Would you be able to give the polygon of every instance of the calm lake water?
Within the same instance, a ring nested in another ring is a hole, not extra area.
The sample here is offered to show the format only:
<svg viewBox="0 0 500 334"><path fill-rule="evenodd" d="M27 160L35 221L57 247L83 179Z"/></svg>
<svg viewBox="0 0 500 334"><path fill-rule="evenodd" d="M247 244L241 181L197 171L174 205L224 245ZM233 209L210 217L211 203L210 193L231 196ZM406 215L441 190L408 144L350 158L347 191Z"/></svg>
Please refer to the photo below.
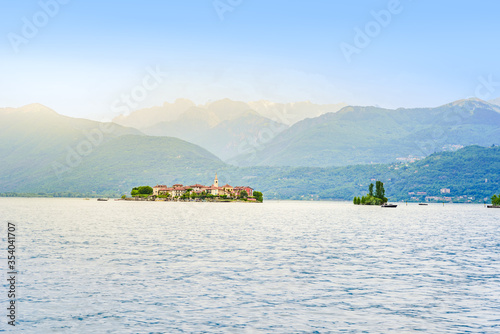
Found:
<svg viewBox="0 0 500 334"><path fill-rule="evenodd" d="M267 202L263 204L227 203L172 203L107 201L72 199L42 199L0 198L0 215L3 251L0 258L4 281L6 274L6 221L16 222L19 278L18 323L16 330L37 333L213 333L311 333L408 333L416 331L431 333L500 333L500 210L487 209L480 205L399 205L397 209L357 206L347 203L323 202ZM6 288L4 284L2 300L0 329L6 329Z"/></svg>

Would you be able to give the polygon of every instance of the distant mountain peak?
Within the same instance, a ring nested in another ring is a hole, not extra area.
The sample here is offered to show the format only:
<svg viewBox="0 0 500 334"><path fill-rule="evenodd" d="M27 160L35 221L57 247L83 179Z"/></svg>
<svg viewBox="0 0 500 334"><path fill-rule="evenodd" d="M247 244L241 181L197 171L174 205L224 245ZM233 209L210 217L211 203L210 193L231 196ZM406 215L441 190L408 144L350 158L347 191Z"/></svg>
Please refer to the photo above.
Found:
<svg viewBox="0 0 500 334"><path fill-rule="evenodd" d="M32 103L18 108L19 111L25 112L29 112L44 113L57 114L54 110L42 104L38 103Z"/></svg>
<svg viewBox="0 0 500 334"><path fill-rule="evenodd" d="M443 105L444 106L462 106L481 105L491 105L491 104L481 99L474 97L470 98L462 99Z"/></svg>
<svg viewBox="0 0 500 334"><path fill-rule="evenodd" d="M500 106L500 97L498 97L498 98L490 100L488 102L495 105Z"/></svg>
<svg viewBox="0 0 500 334"><path fill-rule="evenodd" d="M483 100L475 97L472 98L462 99L443 105L443 107L455 107L466 108L470 110L470 112L474 112L474 110L479 109L488 109L493 110L500 113L500 108L499 106Z"/></svg>
<svg viewBox="0 0 500 334"><path fill-rule="evenodd" d="M235 101L228 98L223 99L211 102L207 104L206 105L207 108L214 108L227 107L245 109L249 109L248 105L244 102L240 101Z"/></svg>
<svg viewBox="0 0 500 334"><path fill-rule="evenodd" d="M10 107L4 108L0 108L0 111L4 113L10 114L11 113L20 113L44 115L60 115L52 109L43 105L39 103L33 103L17 108Z"/></svg>

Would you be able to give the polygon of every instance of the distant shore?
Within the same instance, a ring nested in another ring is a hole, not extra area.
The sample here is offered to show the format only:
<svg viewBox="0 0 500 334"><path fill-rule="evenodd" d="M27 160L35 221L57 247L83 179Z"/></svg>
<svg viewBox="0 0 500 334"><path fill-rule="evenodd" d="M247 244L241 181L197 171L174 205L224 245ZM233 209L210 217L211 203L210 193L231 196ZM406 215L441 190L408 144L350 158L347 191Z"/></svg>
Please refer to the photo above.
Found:
<svg viewBox="0 0 500 334"><path fill-rule="evenodd" d="M179 199L181 198L174 199L158 198L152 199L140 197L129 197L125 198L120 198L115 200L124 201L131 201L154 202L233 202L256 203L262 203L252 199L246 199L248 200L240 199L225 199L221 198L203 199Z"/></svg>

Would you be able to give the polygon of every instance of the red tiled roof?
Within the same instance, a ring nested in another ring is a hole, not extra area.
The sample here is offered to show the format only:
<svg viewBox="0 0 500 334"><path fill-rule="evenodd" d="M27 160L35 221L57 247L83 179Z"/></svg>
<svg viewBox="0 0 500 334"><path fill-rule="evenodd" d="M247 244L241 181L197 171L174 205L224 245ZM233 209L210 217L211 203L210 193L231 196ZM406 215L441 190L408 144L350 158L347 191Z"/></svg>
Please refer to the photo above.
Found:
<svg viewBox="0 0 500 334"><path fill-rule="evenodd" d="M195 187L202 188L203 187L207 187L205 186L200 184L196 184L194 185L188 186L194 188Z"/></svg>

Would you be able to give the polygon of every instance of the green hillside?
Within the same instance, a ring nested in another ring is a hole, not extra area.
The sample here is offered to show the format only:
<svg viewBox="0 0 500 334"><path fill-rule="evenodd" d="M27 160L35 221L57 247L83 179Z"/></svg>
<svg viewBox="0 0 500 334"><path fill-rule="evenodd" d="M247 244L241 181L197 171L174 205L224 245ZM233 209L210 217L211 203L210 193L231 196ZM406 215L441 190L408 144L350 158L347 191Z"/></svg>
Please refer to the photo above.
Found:
<svg viewBox="0 0 500 334"><path fill-rule="evenodd" d="M355 196L364 195L369 184L377 180L384 182L387 196L390 201L423 201L427 196L444 197L449 197L456 202L482 202L500 191L500 147L489 147L470 146L454 152L442 152L434 154L425 159L412 163L402 163L321 168L317 167L258 167L238 168L224 164L219 160L214 160L211 154L193 145L172 138L168 139L138 136L127 136L117 139L102 147L79 166L59 179L49 175L40 181L15 190L20 193L54 193L67 197L69 192L83 196L102 195L116 196L129 192L132 187L143 184L154 185L161 183L171 185L175 183L193 184L198 183L210 185L216 171L221 184L248 185L264 193L266 199L327 200L351 200ZM166 140L163 144L163 151L153 147L161 145L157 140ZM440 189L450 189L450 194L441 194ZM141 150L123 150L134 145ZM176 146L177 150L171 151L171 146Z"/></svg>
<svg viewBox="0 0 500 334"><path fill-rule="evenodd" d="M212 166L217 167L224 165L219 159L207 151L195 145L175 138L165 137L147 137L136 129L128 128L112 123L103 123L62 116L41 105L29 105L19 109L12 108L0 109L0 153L2 160L0 167L0 192L14 192L47 193L60 192L95 193L118 192L127 189L136 182L152 182L159 177L175 176L178 170L182 170L182 175L203 173Z"/></svg>
<svg viewBox="0 0 500 334"><path fill-rule="evenodd" d="M100 146L81 162L78 166L58 176L53 174L36 185L37 191L50 192L66 191L84 193L96 192L100 194L105 193L128 193L132 187L141 184L155 185L162 182L174 183L207 178L211 179L219 168L224 167L224 163L207 151L195 145L176 138L164 137L154 137L129 135L114 139ZM21 191L27 191L31 188L25 188Z"/></svg>
<svg viewBox="0 0 500 334"><path fill-rule="evenodd" d="M268 143L259 148L256 154L238 156L234 162L241 166L259 165L264 166L302 166L319 167L374 163L389 163L408 156L424 156L453 147L476 145L488 146L494 144L500 144L500 111L499 107L477 99L469 99L455 102L436 108L402 109L392 110L370 107L347 107L336 113L329 113L316 118L304 120L279 134Z"/></svg>
<svg viewBox="0 0 500 334"><path fill-rule="evenodd" d="M86 152L97 146L91 143L89 148L86 144L90 141L88 137L98 145L102 145L115 138L125 135L134 134L138 135L142 133L135 129L123 127L112 123L103 123L82 119L71 118L60 115L54 111L40 104L33 104L18 108L8 108L0 109L0 154L1 158L0 171L0 189L6 190L25 189L53 174L52 164L57 161L67 156L69 151L81 149Z"/></svg>
<svg viewBox="0 0 500 334"><path fill-rule="evenodd" d="M500 191L500 146L487 148L476 146L470 146L454 152L442 152L433 154L427 158L413 163L401 163L370 165L359 165L331 168L305 167L294 168L290 167L278 167L242 168L238 170L240 178L245 177L249 183L262 190L268 199L273 198L279 199L350 200L355 196L364 195L369 184L377 180L384 182L386 190L386 196L392 201L411 200L418 201L425 200L426 196L451 197L455 201L466 201L469 197L473 197L473 201L480 202ZM450 194L441 194L441 189L450 189ZM459 199L458 196L466 196L467 199ZM416 195L420 192L426 195Z"/></svg>

